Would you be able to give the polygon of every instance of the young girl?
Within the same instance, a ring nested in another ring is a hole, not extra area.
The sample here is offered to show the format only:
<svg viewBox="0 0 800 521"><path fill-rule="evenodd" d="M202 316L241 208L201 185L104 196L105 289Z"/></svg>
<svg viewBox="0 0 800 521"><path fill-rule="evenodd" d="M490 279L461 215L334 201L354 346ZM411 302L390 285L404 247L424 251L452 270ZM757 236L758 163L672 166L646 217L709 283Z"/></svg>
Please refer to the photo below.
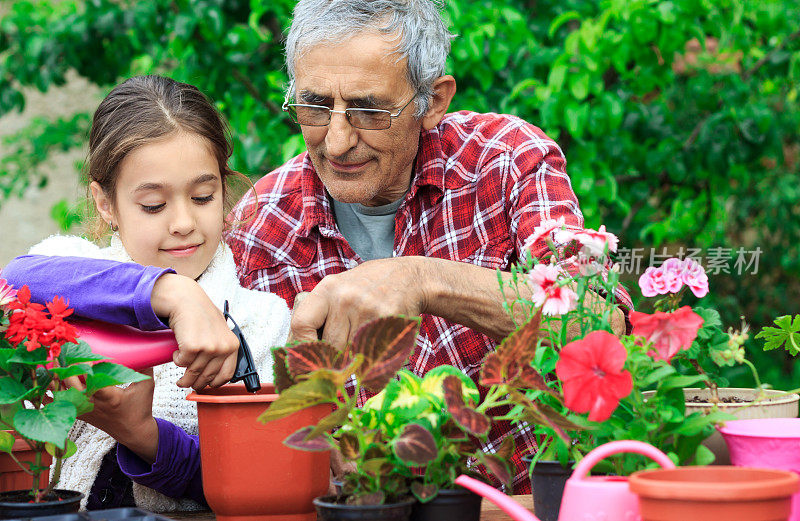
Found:
<svg viewBox="0 0 800 521"><path fill-rule="evenodd" d="M184 386L222 385L233 375L238 343L220 312L226 299L250 346L262 381L271 381L271 346L285 343L289 327L289 313L285 302L275 295L244 289L239 285L231 252L221 239L225 225L227 183L234 173L226 166L232 150L224 120L205 96L195 87L158 76L133 77L113 89L98 107L93 119L87 160L90 206L97 210L94 238L109 228L113 233L109 247L102 248L80 237L54 236L31 248L30 257L20 257L4 269L4 276L17 287L27 283L36 299L46 299L54 293L68 297L77 314L147 329L165 328L158 317L167 317L180 345L174 362L153 368L153 382L141 382L126 389L112 388L94 395L95 410L77 422L70 435L79 451L64 461L59 487L86 493L82 506L91 509L130 505L132 497L126 474L136 480L131 493L137 505L156 511L185 510L197 505L168 498L143 483L176 497L202 500L197 442L197 424L195 403L186 401ZM111 303L102 310L84 308L81 287L85 277L104 277L97 264L101 260L130 262L131 277L120 277L105 283L122 287L133 284L130 292L143 301L152 300L152 308L129 302ZM36 256L69 256L74 258L55 273L44 269Z"/></svg>

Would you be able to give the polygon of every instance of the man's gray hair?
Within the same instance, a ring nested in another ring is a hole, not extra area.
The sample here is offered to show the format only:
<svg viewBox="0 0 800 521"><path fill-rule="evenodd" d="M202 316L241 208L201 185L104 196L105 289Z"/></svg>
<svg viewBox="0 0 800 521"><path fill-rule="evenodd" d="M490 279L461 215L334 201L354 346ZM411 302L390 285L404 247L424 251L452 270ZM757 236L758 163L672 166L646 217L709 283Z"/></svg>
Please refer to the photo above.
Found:
<svg viewBox="0 0 800 521"><path fill-rule="evenodd" d="M420 118L428 111L433 95L433 82L443 75L452 37L446 27L439 11L440 5L434 0L299 0L294 10L293 20L286 42L286 63L290 81L288 89L293 89L296 61L309 49L319 44L329 42L340 42L366 31L374 31L388 36L400 34L396 50L399 59L407 58L407 79L417 93L415 117Z"/></svg>

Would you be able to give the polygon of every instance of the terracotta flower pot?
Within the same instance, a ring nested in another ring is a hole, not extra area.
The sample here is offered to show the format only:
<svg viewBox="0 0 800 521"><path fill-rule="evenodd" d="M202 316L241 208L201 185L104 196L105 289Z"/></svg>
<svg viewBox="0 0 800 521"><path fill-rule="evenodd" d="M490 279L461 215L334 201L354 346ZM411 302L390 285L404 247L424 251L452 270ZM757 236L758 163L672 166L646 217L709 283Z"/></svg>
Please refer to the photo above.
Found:
<svg viewBox="0 0 800 521"><path fill-rule="evenodd" d="M32 487L32 478L13 460L9 454L2 452L0 455L0 492L5 492L29 489ZM16 439L13 446L12 451L13 455L21 462L31 462L35 461L35 452L31 450L27 443L21 439ZM43 471L40 475L39 488L45 488L48 483L49 476L47 471ZM43 453L42 458L42 465L49 466L51 462L51 457L48 453Z"/></svg>
<svg viewBox="0 0 800 521"><path fill-rule="evenodd" d="M798 416L798 404L800 400L800 395L790 394L775 390L765 390L767 399L754 406L749 406L756 396L757 390L750 388L720 388L717 393L721 399L734 398L744 400L740 402L722 403L718 404L719 410L733 415L740 419L773 418L794 418ZM710 389L686 388L682 390L686 398L685 412L687 416L695 412L709 412L714 405L709 402L710 396ZM715 431L702 443L714 453L715 457L714 465L730 465L731 461L726 444L719 433ZM651 390L642 394L646 398L653 394ZM696 397L703 401L694 401Z"/></svg>
<svg viewBox="0 0 800 521"><path fill-rule="evenodd" d="M630 488L640 499L641 521L786 521L790 515L791 497L799 488L798 476L789 471L723 466L687 467L641 471L630 476Z"/></svg>
<svg viewBox="0 0 800 521"><path fill-rule="evenodd" d="M303 427L314 424L331 412L330 406L322 405L303 410L283 419L263 424L256 420L278 396L271 384L265 384L257 394L248 393L242 384L229 384L220 388L191 393L186 399L198 402L198 421L204 494L218 521L254 521L258 520L311 521L317 518L312 500L328 491L330 469L329 452L306 452L287 447L282 443L286 437Z"/></svg>

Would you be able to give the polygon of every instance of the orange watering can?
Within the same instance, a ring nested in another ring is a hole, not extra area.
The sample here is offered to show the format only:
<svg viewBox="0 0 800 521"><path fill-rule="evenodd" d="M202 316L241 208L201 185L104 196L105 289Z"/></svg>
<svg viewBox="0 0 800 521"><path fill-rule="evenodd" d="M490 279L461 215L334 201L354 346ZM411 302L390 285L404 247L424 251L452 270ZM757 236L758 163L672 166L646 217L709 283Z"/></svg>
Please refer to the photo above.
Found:
<svg viewBox="0 0 800 521"><path fill-rule="evenodd" d="M620 453L638 453L649 457L664 468L671 469L676 467L664 453L647 443L631 440L625 440L607 443L593 450L580 461L565 487L560 510L559 521L584 521L588 519L615 521L636 521L640 519L638 497L629 490L627 476L588 476L589 472L593 466L606 457ZM498 490L484 483L461 474L454 482L484 497L497 505L514 519L518 521L540 521L532 513Z"/></svg>

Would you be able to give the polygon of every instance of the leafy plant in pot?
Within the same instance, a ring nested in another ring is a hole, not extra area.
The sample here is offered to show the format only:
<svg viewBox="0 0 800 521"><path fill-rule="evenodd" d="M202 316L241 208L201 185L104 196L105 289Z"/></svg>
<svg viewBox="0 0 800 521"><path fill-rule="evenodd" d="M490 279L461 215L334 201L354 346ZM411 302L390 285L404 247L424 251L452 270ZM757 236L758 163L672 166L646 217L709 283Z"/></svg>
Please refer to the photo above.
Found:
<svg viewBox="0 0 800 521"><path fill-rule="evenodd" d="M103 387L144 380L148 377L120 365L100 361L103 357L93 354L86 343L78 340L75 329L64 320L72 313L65 300L56 297L45 305L30 302L30 292L25 285L18 292L0 279L0 372L0 428L0 450L15 458L13 451L15 439L22 440L34 454L32 461L17 461L20 467L30 478L30 489L0 493L0 517L27 517L77 511L82 495L76 492L56 489L63 459L74 454L76 446L67 436L79 415L92 410L93 406L89 399L94 392ZM81 375L86 381L85 391L66 387L63 379ZM50 454L54 462L52 476L45 487L40 487L49 468L45 463L45 454Z"/></svg>
<svg viewBox="0 0 800 521"><path fill-rule="evenodd" d="M525 410L528 417L547 422L560 431L564 421L549 409L526 399L522 391L535 386L551 393L543 378L528 365L539 329L538 320L532 321L505 340L484 368L483 376L489 391L481 403L475 383L454 367L441 365L420 378L400 368L414 349L418 320L387 316L367 324L357 332L351 345L341 353L325 342L308 342L274 350L276 385L280 393L279 399L260 417L262 421L271 421L318 403L332 403L337 409L317 424L299 430L285 441L287 445L303 450L328 450L336 447L355 470L346 476L340 497L319 498L316 502L321 519L334 519L329 511L347 506L375 508L413 496L423 504L433 505L456 488L453 481L461 472L476 475L472 465L481 464L502 482L508 483L512 476L507 462L514 450L512 437L508 436L494 454L489 454L480 449L479 441L486 438L493 420L507 418L488 414L497 407L514 404ZM358 393L363 388L377 393L360 408L356 406ZM423 507L415 513L419 520L432 515ZM471 515L479 515L479 500L472 499L474 506L470 509ZM346 385L352 375L356 384L351 392Z"/></svg>

